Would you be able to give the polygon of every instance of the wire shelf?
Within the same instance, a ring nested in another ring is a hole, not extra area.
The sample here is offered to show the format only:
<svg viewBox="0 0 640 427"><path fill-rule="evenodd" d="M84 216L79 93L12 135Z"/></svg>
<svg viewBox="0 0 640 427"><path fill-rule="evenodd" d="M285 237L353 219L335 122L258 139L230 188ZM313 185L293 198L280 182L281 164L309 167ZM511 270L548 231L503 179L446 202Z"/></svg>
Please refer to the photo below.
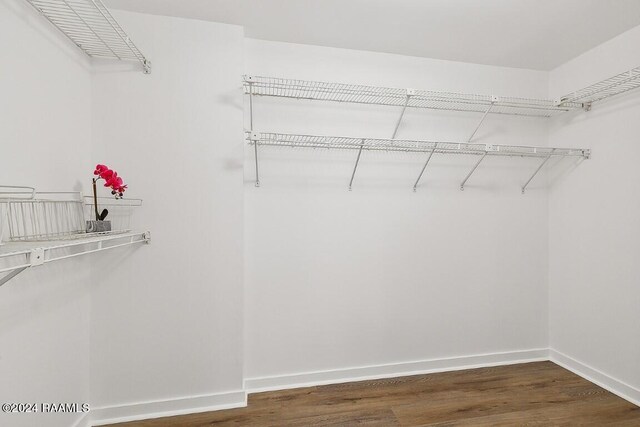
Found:
<svg viewBox="0 0 640 427"><path fill-rule="evenodd" d="M554 157L577 157L590 158L590 149L542 147L511 145L503 145L455 142L397 139L363 138L338 136L327 136L273 133L247 132L246 139L251 144L270 146L312 148L382 151L409 152L416 153L461 154L500 156L531 157L541 158Z"/></svg>
<svg viewBox="0 0 640 427"><path fill-rule="evenodd" d="M150 63L130 39L100 0L27 0L30 4L89 56L134 61L139 61L142 65L145 73L150 73L151 67Z"/></svg>
<svg viewBox="0 0 640 427"><path fill-rule="evenodd" d="M11 241L50 240L64 238L84 232L84 217L82 205L79 201L45 200L15 200L7 203L9 236Z"/></svg>
<svg viewBox="0 0 640 427"><path fill-rule="evenodd" d="M573 103L577 102L589 105L594 102L602 100L640 87L640 66L630 70L566 95L561 98L562 106L566 103Z"/></svg>
<svg viewBox="0 0 640 427"><path fill-rule="evenodd" d="M14 277L29 268L47 264L51 262L72 258L92 253L143 243L149 244L151 239L150 232L146 232L126 232L106 234L86 234L81 238L69 240L63 239L45 242L11 242L0 248L0 273L4 273L0 278L0 287Z"/></svg>
<svg viewBox="0 0 640 427"><path fill-rule="evenodd" d="M33 187L9 186L0 186L0 246L6 233L9 242L20 242L85 239L92 236L111 235L129 232L133 209L142 205L142 199L125 199L117 200L107 197L98 197L100 207L109 206L109 219L112 223L113 231L96 233L87 233L85 219L93 219L93 197L84 196L79 192L37 192Z"/></svg>
<svg viewBox="0 0 640 427"><path fill-rule="evenodd" d="M560 105L550 100L509 97L499 97L485 95L380 87L362 85L301 80L244 75L242 80L245 93L254 95L352 103L407 107L454 111L483 112L524 116L547 117L575 109L582 108L582 104L567 101Z"/></svg>

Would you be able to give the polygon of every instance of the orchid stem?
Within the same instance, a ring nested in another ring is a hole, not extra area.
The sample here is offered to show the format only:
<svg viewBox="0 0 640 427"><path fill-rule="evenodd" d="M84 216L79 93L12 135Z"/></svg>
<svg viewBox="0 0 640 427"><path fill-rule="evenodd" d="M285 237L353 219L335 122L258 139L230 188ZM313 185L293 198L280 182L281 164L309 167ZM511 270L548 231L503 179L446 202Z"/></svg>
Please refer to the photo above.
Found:
<svg viewBox="0 0 640 427"><path fill-rule="evenodd" d="M96 221L99 221L98 205L97 200L97 194L96 183L96 179L93 179L92 182L93 188L94 204L94 208Z"/></svg>

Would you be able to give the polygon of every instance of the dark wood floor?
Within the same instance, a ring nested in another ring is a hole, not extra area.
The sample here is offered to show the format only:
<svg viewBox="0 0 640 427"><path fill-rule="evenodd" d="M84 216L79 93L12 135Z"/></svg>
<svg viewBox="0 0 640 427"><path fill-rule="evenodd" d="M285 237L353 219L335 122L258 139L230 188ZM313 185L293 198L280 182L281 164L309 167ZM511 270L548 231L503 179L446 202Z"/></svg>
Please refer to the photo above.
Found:
<svg viewBox="0 0 640 427"><path fill-rule="evenodd" d="M244 408L118 424L118 427L152 427L257 426L432 426L561 426L640 426L640 408L550 362L538 362L525 364L359 382L253 394L249 396L248 408Z"/></svg>

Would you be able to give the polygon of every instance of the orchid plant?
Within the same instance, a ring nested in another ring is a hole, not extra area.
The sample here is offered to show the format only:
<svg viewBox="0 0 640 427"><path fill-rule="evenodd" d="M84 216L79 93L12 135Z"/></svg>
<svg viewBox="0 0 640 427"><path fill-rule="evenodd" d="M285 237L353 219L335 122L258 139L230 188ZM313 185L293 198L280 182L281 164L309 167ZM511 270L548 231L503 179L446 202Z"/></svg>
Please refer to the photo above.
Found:
<svg viewBox="0 0 640 427"><path fill-rule="evenodd" d="M96 221L103 221L109 212L105 208L101 215L98 211L97 194L97 182L101 179L105 181L104 186L112 189L111 194L115 196L116 199L121 199L128 185L124 185L123 180L115 171L102 164L98 164L95 168L94 173L95 177L92 179L92 183L94 200L94 208Z"/></svg>

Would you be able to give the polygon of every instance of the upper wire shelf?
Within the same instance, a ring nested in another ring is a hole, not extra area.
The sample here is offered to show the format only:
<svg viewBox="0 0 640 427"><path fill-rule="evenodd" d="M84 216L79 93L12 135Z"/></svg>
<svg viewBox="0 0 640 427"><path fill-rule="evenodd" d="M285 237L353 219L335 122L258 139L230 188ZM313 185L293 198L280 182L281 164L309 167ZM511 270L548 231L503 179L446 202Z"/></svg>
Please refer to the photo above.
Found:
<svg viewBox="0 0 640 427"><path fill-rule="evenodd" d="M551 100L472 94L423 90L380 87L353 84L335 83L245 75L242 80L245 93L255 95L366 104L421 108L441 110L476 112L542 117L546 117L583 107L582 103L577 103L567 100L560 105Z"/></svg>
<svg viewBox="0 0 640 427"><path fill-rule="evenodd" d="M599 82L577 91L567 94L560 99L562 105L574 103L578 102L589 106L594 102L602 100L640 87L640 66L630 70Z"/></svg>
<svg viewBox="0 0 640 427"><path fill-rule="evenodd" d="M151 73L151 64L127 35L100 0L26 0L48 20L89 56L122 60L139 61L142 65L145 74Z"/></svg>
<svg viewBox="0 0 640 427"><path fill-rule="evenodd" d="M562 148L488 144L475 143L398 139L364 138L337 136L304 135L296 134L247 132L246 139L251 144L271 146L314 148L406 152L420 153L457 154L544 158L551 157L577 157L590 158L590 150L579 148Z"/></svg>

